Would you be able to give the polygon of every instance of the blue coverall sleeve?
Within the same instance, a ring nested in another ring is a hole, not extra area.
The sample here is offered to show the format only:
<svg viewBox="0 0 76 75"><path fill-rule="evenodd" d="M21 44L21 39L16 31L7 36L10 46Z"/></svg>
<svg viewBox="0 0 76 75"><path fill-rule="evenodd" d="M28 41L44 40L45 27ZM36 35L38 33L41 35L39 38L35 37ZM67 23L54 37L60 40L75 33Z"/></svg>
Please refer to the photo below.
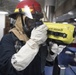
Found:
<svg viewBox="0 0 76 75"><path fill-rule="evenodd" d="M8 75L8 73L12 73L11 75L13 74L13 69L14 70L15 70L12 65L11 62L11 58L12 56L15 52L14 43L11 36L9 35L7 35L3 37L1 41L0 52L0 73L2 73L2 75ZM15 74L14 73L14 75L15 75Z"/></svg>

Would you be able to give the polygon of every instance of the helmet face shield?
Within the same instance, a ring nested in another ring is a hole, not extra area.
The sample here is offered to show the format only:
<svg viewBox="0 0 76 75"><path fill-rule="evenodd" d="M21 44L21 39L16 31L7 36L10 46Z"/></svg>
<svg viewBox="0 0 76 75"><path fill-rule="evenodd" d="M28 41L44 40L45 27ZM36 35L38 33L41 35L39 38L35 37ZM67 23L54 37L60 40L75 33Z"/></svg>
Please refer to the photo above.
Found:
<svg viewBox="0 0 76 75"><path fill-rule="evenodd" d="M35 27L35 20L33 19L31 19L27 17L25 19L25 23L30 31Z"/></svg>
<svg viewBox="0 0 76 75"><path fill-rule="evenodd" d="M32 29L37 27L42 24L43 24L43 22L34 18L35 19L31 19L27 17L25 17L25 18L24 22L25 20L24 24L24 28L23 28L25 32L28 36L29 37L30 37L31 31L34 30Z"/></svg>
<svg viewBox="0 0 76 75"><path fill-rule="evenodd" d="M35 26L34 22L35 24L34 19L31 19L27 17L25 17L24 22L24 24L23 29L25 33L26 33L28 37L30 37L32 29L35 27Z"/></svg>
<svg viewBox="0 0 76 75"><path fill-rule="evenodd" d="M43 13L37 12L36 12L32 14L33 18L37 20L41 20L39 19L43 18Z"/></svg>

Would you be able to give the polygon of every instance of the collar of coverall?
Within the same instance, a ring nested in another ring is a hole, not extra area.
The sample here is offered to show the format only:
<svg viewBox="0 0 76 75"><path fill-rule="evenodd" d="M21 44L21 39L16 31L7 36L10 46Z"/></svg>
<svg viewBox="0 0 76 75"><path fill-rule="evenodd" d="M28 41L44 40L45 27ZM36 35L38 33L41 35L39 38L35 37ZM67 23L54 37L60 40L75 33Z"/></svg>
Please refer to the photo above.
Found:
<svg viewBox="0 0 76 75"><path fill-rule="evenodd" d="M24 33L22 25L21 18L19 15L18 18L16 20L15 27L8 32L13 32L18 39L25 42L28 40L29 40L29 39L25 33ZM26 16L23 16L23 21L25 17Z"/></svg>

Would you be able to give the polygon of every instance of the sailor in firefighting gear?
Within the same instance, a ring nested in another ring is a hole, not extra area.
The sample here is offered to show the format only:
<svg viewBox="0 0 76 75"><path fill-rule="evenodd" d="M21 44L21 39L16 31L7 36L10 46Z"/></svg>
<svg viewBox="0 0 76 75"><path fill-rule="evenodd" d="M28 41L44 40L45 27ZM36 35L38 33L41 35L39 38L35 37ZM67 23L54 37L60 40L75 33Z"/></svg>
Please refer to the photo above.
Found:
<svg viewBox="0 0 76 75"><path fill-rule="evenodd" d="M14 18L16 20L15 25L15 27L10 30L9 33L4 36L3 37L1 41L0 60L0 73L3 75L44 75L43 72L44 72L44 68L46 63L46 60L52 62L55 58L58 55L56 54L60 54L60 52L66 47L64 46L58 46L57 44L53 44L51 48L51 52L54 54L50 55L52 54L48 52L46 43L44 44L42 43L46 42L47 38L47 29L48 29L46 25L43 24L37 27L32 29L30 35L31 36L28 36L29 32L26 34L26 32L25 32L22 24L21 17L19 13L20 12L15 12L15 13L10 15L10 17ZM37 12L41 13L41 8L39 4L40 3L38 3L35 1L28 1L30 0L26 1L28 0L20 2L17 6L17 9L16 10L20 9L18 8L22 8L26 5L28 5L32 11L33 9L34 11L33 13L37 11ZM22 14L23 18L24 23L26 19L26 18L27 17Z"/></svg>

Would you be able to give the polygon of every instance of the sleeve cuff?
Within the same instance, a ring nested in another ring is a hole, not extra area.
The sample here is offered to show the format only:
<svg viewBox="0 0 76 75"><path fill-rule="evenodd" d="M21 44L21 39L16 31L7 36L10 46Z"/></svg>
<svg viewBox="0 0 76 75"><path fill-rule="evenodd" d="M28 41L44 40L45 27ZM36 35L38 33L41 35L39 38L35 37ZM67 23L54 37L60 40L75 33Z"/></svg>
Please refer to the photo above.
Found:
<svg viewBox="0 0 76 75"><path fill-rule="evenodd" d="M36 42L31 39L30 38L27 42L28 45L33 49L34 48L38 48L39 46Z"/></svg>

